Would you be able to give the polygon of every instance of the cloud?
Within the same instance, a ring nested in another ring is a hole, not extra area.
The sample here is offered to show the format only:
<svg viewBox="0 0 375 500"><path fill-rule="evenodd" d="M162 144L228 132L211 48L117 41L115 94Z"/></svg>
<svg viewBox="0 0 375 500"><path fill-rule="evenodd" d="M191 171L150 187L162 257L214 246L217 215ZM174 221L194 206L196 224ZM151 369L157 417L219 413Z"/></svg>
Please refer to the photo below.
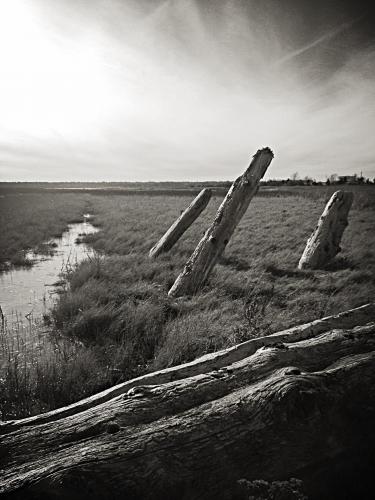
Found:
<svg viewBox="0 0 375 500"><path fill-rule="evenodd" d="M348 29L361 19L364 16L360 16L354 20L349 22L342 23L339 27L332 29L321 36L317 38L311 42L299 48L288 53L279 59L277 62L278 65L282 64L290 60L331 39L341 33L345 30Z"/></svg>
<svg viewBox="0 0 375 500"><path fill-rule="evenodd" d="M372 46L346 48L342 64L331 64L337 45L333 45L353 23L341 24L322 35L300 43L302 33L291 43L287 24L283 24L281 15L263 11L257 3L224 2L220 5L186 0L154 2L112 1L73 2L67 0L54 3L34 0L37 8L27 12L20 26L10 26L7 37L14 42L13 58L0 68L0 104L4 112L0 116L0 147L1 175L7 179L80 180L145 180L232 179L241 172L256 149L268 145L274 149L276 155L268 176L285 177L298 170L299 174L323 178L333 172L346 173L363 170L366 175L375 175L373 159L372 132L375 124L374 73L374 54ZM23 32L34 33L37 46L22 38Z"/></svg>

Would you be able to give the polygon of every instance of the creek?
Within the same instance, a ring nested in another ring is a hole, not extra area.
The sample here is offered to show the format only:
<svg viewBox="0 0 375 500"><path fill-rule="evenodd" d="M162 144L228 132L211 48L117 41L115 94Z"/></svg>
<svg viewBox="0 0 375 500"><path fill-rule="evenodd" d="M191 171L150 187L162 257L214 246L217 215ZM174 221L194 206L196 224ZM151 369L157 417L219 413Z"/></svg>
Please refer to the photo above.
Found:
<svg viewBox="0 0 375 500"><path fill-rule="evenodd" d="M0 305L4 318L8 321L16 317L21 320L32 317L36 320L46 314L53 304L63 279L64 272L70 269L84 259L94 255L93 249L84 243L80 242L82 235L99 231L88 220L90 215L86 214L82 223L76 223L68 225L68 230L64 232L60 238L55 238L49 241L48 245L51 250L51 255L45 255L29 252L26 256L33 261L32 267L14 268L0 274Z"/></svg>

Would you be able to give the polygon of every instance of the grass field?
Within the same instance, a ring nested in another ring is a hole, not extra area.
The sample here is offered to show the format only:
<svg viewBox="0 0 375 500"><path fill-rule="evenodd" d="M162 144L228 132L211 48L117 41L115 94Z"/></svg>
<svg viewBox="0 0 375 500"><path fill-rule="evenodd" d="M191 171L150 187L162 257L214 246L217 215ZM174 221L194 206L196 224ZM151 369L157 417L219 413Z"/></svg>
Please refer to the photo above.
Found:
<svg viewBox="0 0 375 500"><path fill-rule="evenodd" d="M349 220L342 242L342 252L327 268L314 271L298 271L297 264L307 239L315 225L333 188L315 187L261 192L252 202L205 288L198 295L175 300L168 298L167 292L213 218L222 198L214 197L205 211L170 252L153 261L148 258L148 251L191 200L188 196L127 196L67 194L45 194L45 205L35 209L35 214L51 211L51 207L66 206L66 196L71 197L69 213L62 210L59 215L61 226L84 208L94 214L93 222L102 230L85 238L97 251L97 257L82 263L68 274L70 286L61 296L51 315L53 326L66 338L74 338L80 347L69 350L69 355L56 357L56 364L64 364L64 370L55 369L57 377L73 366L77 377L77 358L84 374L80 379L81 392L74 392L74 399L145 372L184 362L211 351L224 348L252 337L279 330L372 301L375 296L375 188L355 187L355 197ZM55 407L72 401L72 393L67 389L48 402L40 401L39 408ZM35 388L27 388L33 399L43 398ZM57 383L50 374L48 379L52 392ZM23 196L35 205L41 198L26 198L38 195ZM12 370L8 370L10 380L3 383L3 387L11 386Z"/></svg>

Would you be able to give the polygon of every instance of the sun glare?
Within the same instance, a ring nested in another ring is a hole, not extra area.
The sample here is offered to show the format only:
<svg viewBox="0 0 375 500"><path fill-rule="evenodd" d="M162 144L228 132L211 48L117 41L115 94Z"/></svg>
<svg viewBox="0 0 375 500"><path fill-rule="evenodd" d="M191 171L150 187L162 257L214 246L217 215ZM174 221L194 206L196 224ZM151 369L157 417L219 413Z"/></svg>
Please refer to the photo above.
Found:
<svg viewBox="0 0 375 500"><path fill-rule="evenodd" d="M42 137L57 133L70 137L85 130L89 133L91 127L98 123L106 111L107 100L110 95L105 74L105 67L94 53L89 41L79 42L70 42L49 31L43 23L43 18L32 3L15 0L3 0L0 4L0 118L2 125L6 130L34 136Z"/></svg>

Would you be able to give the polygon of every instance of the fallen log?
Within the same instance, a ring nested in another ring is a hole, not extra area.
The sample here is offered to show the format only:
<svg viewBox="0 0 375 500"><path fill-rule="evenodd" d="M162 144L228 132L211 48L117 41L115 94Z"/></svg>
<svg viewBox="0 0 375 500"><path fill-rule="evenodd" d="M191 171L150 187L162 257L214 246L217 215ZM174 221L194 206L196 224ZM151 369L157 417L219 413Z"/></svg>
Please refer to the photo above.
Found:
<svg viewBox="0 0 375 500"><path fill-rule="evenodd" d="M160 253L169 251L179 239L198 217L206 207L212 195L211 189L205 187L197 196L180 216L170 227L160 240L158 241L156 245L151 248L149 255L152 258L157 257Z"/></svg>
<svg viewBox="0 0 375 500"><path fill-rule="evenodd" d="M169 296L176 297L196 293L206 281L209 275L228 243L235 229L248 207L251 200L258 190L259 182L264 175L273 158L273 153L268 147L257 151L245 173L235 180L219 208L212 224L199 243L180 274L169 291Z"/></svg>
<svg viewBox="0 0 375 500"><path fill-rule="evenodd" d="M275 480L297 475L306 468L353 449L362 441L375 440L375 431L370 424L375 414L375 317L373 304L333 317L327 318L283 332L245 343L232 350L222 351L217 360L226 360L220 368L211 364L212 358L206 358L205 372L199 363L200 371L178 380L149 384L147 378L112 398L84 409L78 406L76 413L47 421L35 419L17 426L12 422L2 424L0 446L0 493L18 499L41 498L92 498L163 499L186 498L230 498L236 480L240 478ZM162 374L171 370L159 372L159 381Z"/></svg>
<svg viewBox="0 0 375 500"><path fill-rule="evenodd" d="M326 206L321 216L315 229L308 240L304 251L298 265L298 269L315 269L320 268L327 264L341 251L340 244L343 233L348 223L348 216L353 200L353 192L336 191L332 196Z"/></svg>
<svg viewBox="0 0 375 500"><path fill-rule="evenodd" d="M353 309L342 312L336 315L326 317L267 336L255 338L229 348L202 356L190 362L140 376L112 387L99 393L62 408L31 417L5 422L0 422L0 435L5 432L9 432L25 426L36 425L58 420L101 404L127 392L134 387L149 385L159 385L205 373L219 369L254 354L259 348L272 344L297 342L333 329L349 329L355 326L363 325L375 318L375 303L370 303Z"/></svg>

